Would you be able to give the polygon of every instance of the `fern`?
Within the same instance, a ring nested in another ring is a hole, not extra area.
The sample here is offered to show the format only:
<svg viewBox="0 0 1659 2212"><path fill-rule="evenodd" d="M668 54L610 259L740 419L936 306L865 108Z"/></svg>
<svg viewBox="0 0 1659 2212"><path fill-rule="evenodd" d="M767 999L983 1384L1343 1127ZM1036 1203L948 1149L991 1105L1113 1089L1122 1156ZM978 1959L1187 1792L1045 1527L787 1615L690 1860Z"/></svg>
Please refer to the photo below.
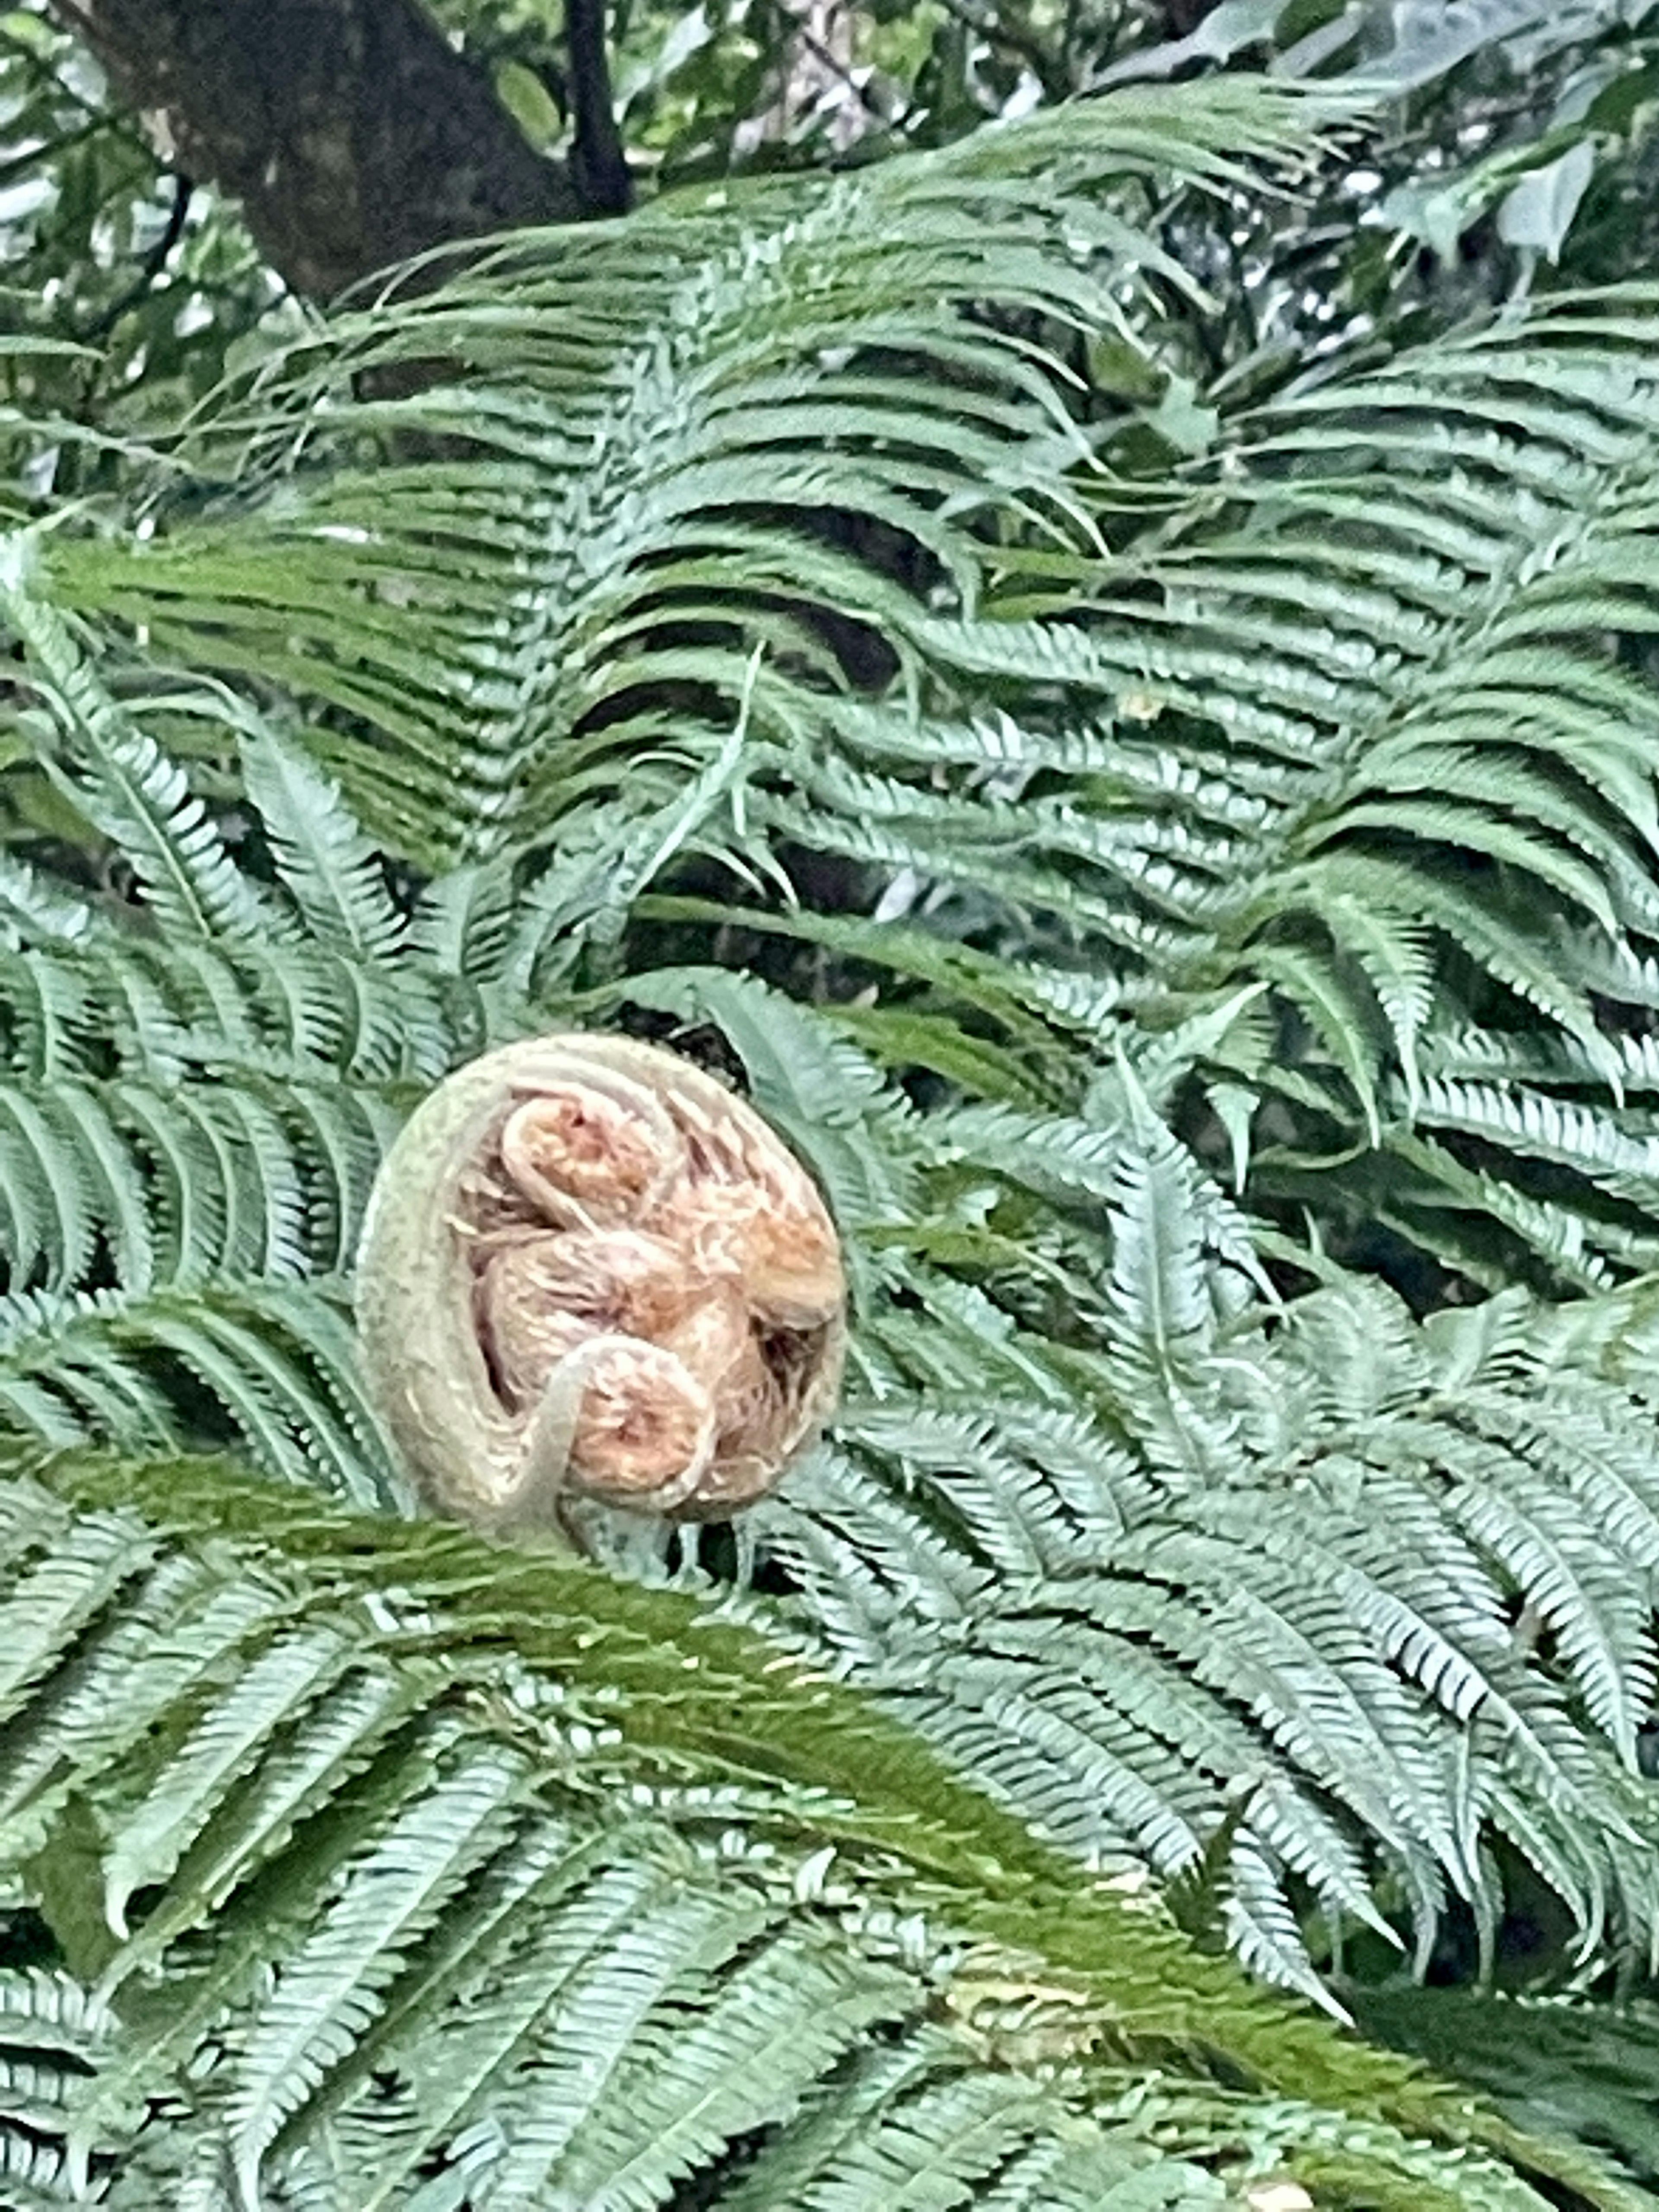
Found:
<svg viewBox="0 0 1659 2212"><path fill-rule="evenodd" d="M1492 1928L1504 1904L1490 1845L1501 1838L1534 1860L1584 1929L1650 1946L1659 1911L1642 1862L1651 1821L1629 1771L1652 1682L1646 1620L1628 1593L1654 1560L1652 1476L1633 1407L1598 1396L1595 1417L1620 1449L1618 1478L1593 1474L1563 1425L1530 1412L1524 1374L1439 1413L1433 1340L1370 1296L1329 1291L1275 1316L1246 1224L1154 1118L1132 1059L1100 1071L1082 1115L994 1104L912 1109L834 1025L738 976L690 969L634 978L610 999L720 1026L744 1062L755 1097L814 1166L849 1234L865 1326L860 1364L877 1400L843 1426L864 1474L825 1470L803 1499L824 1501L810 1540L797 1513L769 1529L831 1651L1072 1849L1178 1872L1200 1855L1239 1776L1262 1780L1230 1856L1231 1936L1258 1968L1316 1991L1296 1906L1304 1893L1375 1929L1397 1890L1423 1957L1453 1896ZM34 1226L51 1287L15 1293L2 1380L15 1449L108 1436L150 1450L232 1433L270 1472L364 1504L403 1498L358 1388L338 1274L381 1142L410 1091L386 1060L378 1109L356 1032L266 1017L264 967L242 961L230 927L207 953L226 1046L213 1047L204 1006L156 1033L167 1091L53 1075L39 1090L50 1114L95 1127L119 1207L88 1228L88 1161L70 1153L54 1177L76 1206ZM349 819L266 738L276 809L307 793L313 848L356 856L349 902L291 896L281 970L302 974L313 948L356 975L366 1004L439 1003L416 941L385 917ZM1164 1091L1206 1039L1203 1029L1131 1050ZM74 964L124 973L130 937L90 919ZM1548 1662L1516 1646L1506 1620L1511 1589L1549 1631ZM94 1288L97 1241L125 1224L119 1287ZM273 838L270 900L288 892L283 839ZM935 1636L948 1625L959 1663L941 1679ZM200 818L185 808L182 841L201 855ZM881 1484L899 1470L920 1487L908 1502ZM1415 1529L1412 1559L1392 1556L1402 1522ZM969 1414L989 1369L997 1402Z"/></svg>
<svg viewBox="0 0 1659 2212"><path fill-rule="evenodd" d="M1368 2022L1398 2046L1413 2049L1486 2087L1523 2123L1561 2130L1613 2154L1650 2190L1656 2178L1655 2019L1647 2002L1601 2005L1463 1992L1440 1992L1431 2004L1420 1993L1400 1990L1367 1992L1359 2001Z"/></svg>
<svg viewBox="0 0 1659 2212"><path fill-rule="evenodd" d="M1149 1859L1171 1876L1196 1863L1241 1784L1253 1788L1230 1850L1233 1936L1263 1972L1310 1985L1296 1902L1309 1889L1334 1913L1377 1926L1380 1897L1406 1903L1421 1961L1455 1897L1492 1936L1503 1909L1498 1843L1529 1858L1591 1941L1654 1948L1653 1814L1637 1750L1653 1695L1650 1595L1659 1499L1646 1405L1540 1363L1519 1307L1507 1341L1487 1315L1419 1327L1379 1289L1332 1285L1283 1310L1241 1308L1221 1256L1205 1253L1180 1156L1167 1148L1126 1163L1113 1224L1116 1291L1102 1290L1108 1348L1065 1361L1076 1412L1027 1394L848 1410L842 1450L764 1518L804 1596L793 1611L830 1653L1060 1840L1097 1860ZM902 1467L902 1492L879 1486Z"/></svg>
<svg viewBox="0 0 1659 2212"><path fill-rule="evenodd" d="M78 592L140 617L163 649L185 642L194 664L260 669L379 733L370 745L339 729L329 750L374 828L422 859L472 860L535 839L606 787L626 746L638 777L628 813L672 805L681 781L646 773L651 750L666 746L695 773L737 726L745 729L750 782L778 745L809 743L826 706L817 677L835 664L815 611L836 608L876 627L907 662L919 591L817 526L825 505L872 518L970 605L987 563L974 520L1009 503L1074 509L1063 467L1086 454L1041 352L963 309L975 301L1130 335L1119 298L1147 295L1147 271L1181 280L1149 235L1106 210L1096 187L1173 168L1199 185L1222 181L1243 158L1287 152L1310 102L1221 85L1178 112L1157 96L1121 101L1085 134L1053 118L857 178L678 202L565 253L558 240L512 246L430 301L343 321L212 424L245 482L287 474L297 451L312 495L287 521L270 510L204 568L187 535L169 537L139 570L80 545L71 557ZM367 373L437 355L466 365L455 385L356 417L367 428L460 434L489 454L487 489L416 465L313 471L311 410ZM945 377L957 403L949 416L915 405L917 369ZM406 759L397 788L381 775L378 744L392 738ZM411 650L403 610L425 613L423 643ZM962 208L980 218L964 252Z"/></svg>
<svg viewBox="0 0 1659 2212"><path fill-rule="evenodd" d="M303 458L263 506L133 550L64 541L52 552L53 590L142 623L165 647L289 682L328 714L322 744L376 830L422 857L521 856L557 830L562 859L532 899L564 938L611 944L655 875L702 855L767 896L783 848L826 854L861 872L871 903L925 897L932 936L976 951L1005 1009L1053 1017L1047 971L1071 969L1121 1011L1209 1012L1255 981L1267 1004L1205 1045L1207 1078L1272 1098L1290 1133L1249 1155L1260 1200L1300 1202L1319 1185L1316 1163L1368 1142L1414 1196L1395 1225L1488 1281L1532 1251L1541 1279L1589 1284L1648 1262L1638 1194L1583 1119L1552 1144L1507 1105L1458 1130L1434 1109L1454 1057L1553 1048L1559 1064L1525 1115L1646 1098L1651 1076L1602 1011L1649 1004L1656 824L1644 689L1606 643L1648 619L1653 295L1561 301L1359 377L1321 378L1231 424L1224 450L1152 492L1113 472L1113 443L1068 430L1060 358L961 316L946 245L924 228L825 367L834 250L860 269L906 193L988 189L991 178L1127 179L1156 130L1195 180L1218 176L1214 137L1246 90L1230 80L1024 125L926 164L844 181L784 221L774 194L660 217L685 277L675 294L644 225L603 247L640 270L628 284L530 244L443 294L313 343L215 430L251 439L250 483L267 473L260 422ZM1047 185L969 256L975 295L1027 310L1040 265L1056 318L1121 318L1056 239L1092 202ZM349 471L328 465L332 425L452 432L461 407L487 458ZM913 368L929 349L957 395L985 393L994 442L947 451L912 379L878 380L868 362L896 349ZM879 519L904 557L813 523L827 480L793 482L775 463L805 420L833 448L845 506ZM345 401L349 374L445 351L469 362L465 380L392 404ZM541 352L537 331L605 281L615 319L589 323L581 363ZM934 956L892 992L918 1018L961 1003ZM1108 224L1103 285L1157 264L1149 244ZM394 611L461 622L413 665ZM1544 1195L1558 1162L1583 1179L1578 1242ZM1496 1191L1482 1248L1458 1229L1475 1167ZM881 633L882 652L833 647L820 607ZM548 427L553 391L583 394L592 430ZM440 550L488 485L491 534ZM440 556L469 579L453 614L438 612ZM765 913L755 922L824 939L831 918ZM589 434L625 460L601 489L585 459ZM1035 504L1065 543L1057 556L1029 542ZM759 271L784 302L760 337ZM514 380L493 388L484 365L507 346ZM619 796L610 762L625 746L634 765ZM694 332L718 377L681 357Z"/></svg>
<svg viewBox="0 0 1659 2212"><path fill-rule="evenodd" d="M1198 2100L1182 2129L1201 2160L1183 2168L1133 2121L1134 2065L1195 2028L1241 2064L1328 2078L1347 2106L1379 2099L1456 2135L1468 2122L1403 2073L1339 2045L1192 1961L1144 1908L1048 1885L1043 1853L842 1693L779 1671L778 1655L664 1594L630 1595L585 1571L528 1559L515 1568L453 1533L347 1526L178 1462L152 1471L64 1461L40 1487L7 1486L3 1577L9 1608L33 1621L34 1650L13 1669L0 1853L28 1868L72 1973L91 1988L57 2151L70 2182L107 2163L112 2204L236 2178L231 2202L284 2202L350 2184L357 2203L393 2203L423 2174L502 2202L535 2201L553 2175L591 2203L647 2204L694 2172L717 2201L790 2203L931 2173L947 2203L994 2183L1012 2203L1038 2203L1061 2142L1082 2185L1139 2176L1177 2203L1216 2201L1202 2144L1226 2102ZM1382 2125L1351 2157L1392 2203L1413 2154ZM191 2082L190 2130L144 2129L143 2106ZM81 2017L63 1980L29 1985L28 2016ZM1470 2204L1542 2202L1492 2165ZM31 1585L46 1549L60 1596L49 1622ZM94 1502L136 1477L141 1511ZM956 1916L981 1933L971 1951L947 1941ZM838 1874L801 1845L836 1838ZM1000 2028L979 1990L1025 2015ZM732 2146L763 2130L752 2165Z"/></svg>
<svg viewBox="0 0 1659 2212"><path fill-rule="evenodd" d="M1645 1741L1655 1691L1651 1231L1654 769L1646 687L1608 641L1650 622L1653 296L1550 303L1225 418L1212 452L1148 476L1142 410L1077 374L1103 338L1160 377L1159 301L1188 286L1139 217L1147 185L1218 188L1306 147L1314 102L1238 79L1124 94L863 173L669 202L617 230L515 241L450 281L331 321L213 402L155 489L149 536L10 538L0 568L17 689L0 887L0 1559L9 1759L0 1797L0 1897L49 1931L52 1972L0 1990L0 2064L32 2037L0 2134L21 2187L132 2203L1218 2203L1291 2176L1322 2203L1407 2207L1634 2202L1592 2155L1541 2148L1194 1952L1139 1886L1185 1876L1252 1968L1332 2009L1356 1945L1395 1944L1421 1971L1455 1916L1489 1955L1522 1869L1554 1893L1585 1962L1652 1962L1659 1920ZM371 1179L392 1132L437 1076L493 1042L582 1021L670 1035L723 1063L814 1170L847 1239L858 1328L836 1437L741 1539L615 1540L612 1578L341 1507L408 1508L355 1374L349 1275ZM1334 1264L1388 1235L1419 1303L1426 1255L1500 1295L1431 1320ZM264 1491L188 1455L230 1449Z"/></svg>

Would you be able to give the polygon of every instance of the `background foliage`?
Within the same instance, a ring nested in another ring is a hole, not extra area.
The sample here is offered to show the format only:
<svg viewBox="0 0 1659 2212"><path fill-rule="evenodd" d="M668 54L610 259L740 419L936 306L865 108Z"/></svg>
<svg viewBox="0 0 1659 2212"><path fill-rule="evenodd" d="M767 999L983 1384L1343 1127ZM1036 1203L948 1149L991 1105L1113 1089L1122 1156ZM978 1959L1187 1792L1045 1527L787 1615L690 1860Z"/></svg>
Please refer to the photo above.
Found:
<svg viewBox="0 0 1659 2212"><path fill-rule="evenodd" d="M11 408L0 600L12 648L0 778L0 1409L5 1784L0 1800L0 2167L17 2203L489 2205L1510 2206L1651 2201L1655 1814L1655 732L1656 294L1641 282L1652 36L1644 6L1218 9L849 14L842 72L803 70L794 17L637 13L614 25L620 108L651 197L624 222L506 241L428 288L322 314L282 298L209 188L170 181L69 39L27 10L5 21ZM601 1566L508 1555L415 1521L356 1375L349 1273L374 1166L414 1100L483 1044L577 1020L672 1038L743 1085L817 1172L848 1244L859 1329L832 1442L741 1532L617 1531ZM527 128L560 143L557 24L532 6L455 12ZM1392 2043L1501 2097L1502 2113L1415 2073Z"/></svg>

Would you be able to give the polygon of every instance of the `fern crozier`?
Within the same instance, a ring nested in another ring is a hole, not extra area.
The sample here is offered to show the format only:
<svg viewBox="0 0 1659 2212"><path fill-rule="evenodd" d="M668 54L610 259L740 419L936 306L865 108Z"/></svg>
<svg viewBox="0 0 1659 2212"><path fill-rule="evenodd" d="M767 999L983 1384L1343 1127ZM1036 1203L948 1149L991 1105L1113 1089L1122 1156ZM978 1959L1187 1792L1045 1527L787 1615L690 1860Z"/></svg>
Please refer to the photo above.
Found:
<svg viewBox="0 0 1659 2212"><path fill-rule="evenodd" d="M813 1182L764 1121L715 1080L672 1054L623 1039L571 1033L520 1042L486 1054L453 1074L418 1109L385 1160L370 1203L359 1266L358 1313L367 1380L378 1408L422 1494L441 1510L495 1532L545 1528L574 1537L568 1508L575 1498L683 1519L720 1518L766 1495L823 1424L838 1385L844 1332L844 1280L836 1233Z"/></svg>

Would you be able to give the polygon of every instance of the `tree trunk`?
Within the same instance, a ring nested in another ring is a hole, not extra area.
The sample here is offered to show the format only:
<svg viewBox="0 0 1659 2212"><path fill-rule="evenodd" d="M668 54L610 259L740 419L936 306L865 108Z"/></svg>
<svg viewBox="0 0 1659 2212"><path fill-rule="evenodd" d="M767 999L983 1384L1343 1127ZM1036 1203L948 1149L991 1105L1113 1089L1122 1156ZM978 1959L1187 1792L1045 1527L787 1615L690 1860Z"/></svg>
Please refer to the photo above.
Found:
<svg viewBox="0 0 1659 2212"><path fill-rule="evenodd" d="M593 210L567 169L533 151L475 63L455 51L416 0L52 0L57 13L97 54L118 95L167 134L177 167L237 198L262 253L298 293L324 300L386 265L449 241L534 222L570 221Z"/></svg>

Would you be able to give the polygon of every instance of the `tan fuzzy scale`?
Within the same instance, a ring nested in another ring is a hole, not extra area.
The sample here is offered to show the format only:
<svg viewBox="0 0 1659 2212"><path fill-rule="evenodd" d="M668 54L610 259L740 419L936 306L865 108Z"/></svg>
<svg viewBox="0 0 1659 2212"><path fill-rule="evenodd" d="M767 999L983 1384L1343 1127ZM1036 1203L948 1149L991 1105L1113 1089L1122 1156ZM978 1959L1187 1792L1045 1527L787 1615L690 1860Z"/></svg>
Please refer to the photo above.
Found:
<svg viewBox="0 0 1659 2212"><path fill-rule="evenodd" d="M839 1383L845 1333L845 1284L837 1237L816 1185L768 1124L717 1081L672 1053L621 1038L570 1032L501 1048L457 1071L420 1106L384 1161L371 1198L359 1261L357 1311L369 1392L423 1497L440 1510L495 1532L543 1527L573 1533L566 1509L580 1497L677 1518L722 1518L768 1493L828 1418Z"/></svg>

